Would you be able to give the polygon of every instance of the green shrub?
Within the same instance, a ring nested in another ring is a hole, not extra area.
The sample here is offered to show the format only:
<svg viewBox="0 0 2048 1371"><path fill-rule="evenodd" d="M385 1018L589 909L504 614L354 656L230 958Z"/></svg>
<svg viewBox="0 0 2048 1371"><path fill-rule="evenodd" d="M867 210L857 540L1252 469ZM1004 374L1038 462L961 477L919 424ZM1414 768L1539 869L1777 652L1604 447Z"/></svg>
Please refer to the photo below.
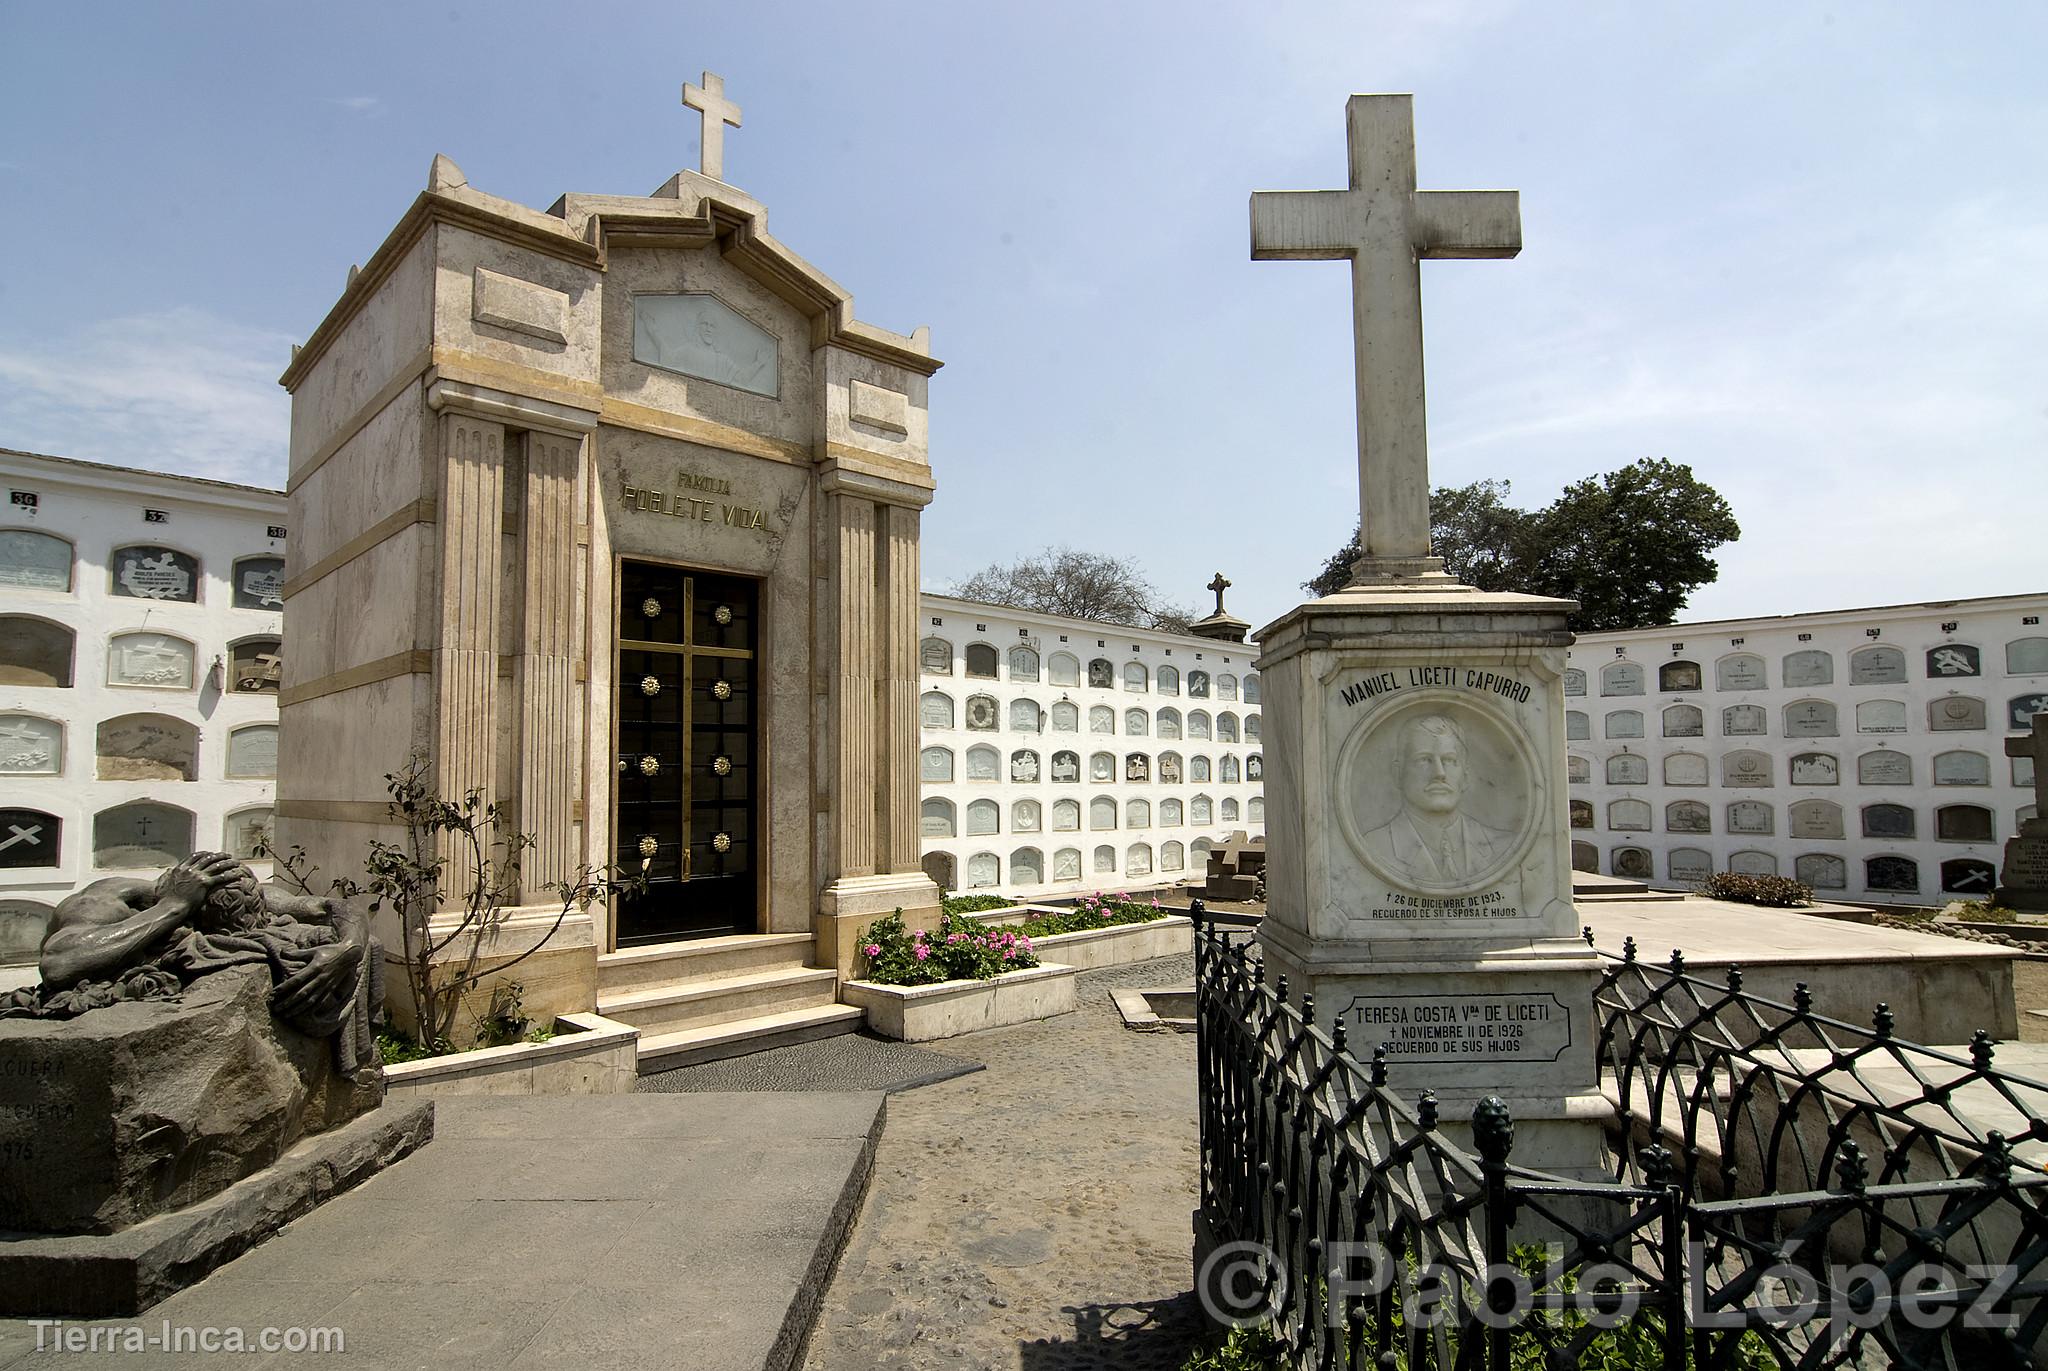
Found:
<svg viewBox="0 0 2048 1371"><path fill-rule="evenodd" d="M1803 883L1783 877L1722 872L1712 875L1699 888L1699 893L1711 899L1775 908L1800 908L1812 903L1812 889Z"/></svg>
<svg viewBox="0 0 2048 1371"><path fill-rule="evenodd" d="M861 949L867 980L888 985L920 985L952 980L979 980L1039 965L1030 937L1012 929L986 928L972 921L943 912L937 931L907 930L900 909L870 925Z"/></svg>
<svg viewBox="0 0 2048 1371"><path fill-rule="evenodd" d="M1002 895L965 895L944 897L941 902L942 914L965 914L1013 907L1016 902Z"/></svg>
<svg viewBox="0 0 2048 1371"><path fill-rule="evenodd" d="M1035 914L1016 927L1031 938L1155 921L1170 916L1155 897L1148 903L1133 900L1126 895L1107 896L1092 894L1082 898L1072 910L1059 913Z"/></svg>

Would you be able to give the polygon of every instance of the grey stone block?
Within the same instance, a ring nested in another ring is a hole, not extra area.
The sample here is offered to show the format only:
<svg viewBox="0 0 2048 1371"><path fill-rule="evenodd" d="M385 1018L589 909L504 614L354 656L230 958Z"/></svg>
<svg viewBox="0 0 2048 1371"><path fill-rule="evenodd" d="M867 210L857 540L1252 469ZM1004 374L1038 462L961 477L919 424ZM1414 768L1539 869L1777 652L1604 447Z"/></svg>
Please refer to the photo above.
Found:
<svg viewBox="0 0 2048 1371"><path fill-rule="evenodd" d="M0 1316L99 1318L136 1315L256 1246L286 1224L420 1148L434 1135L434 1105L423 1102L386 1106L298 1144L270 1166L189 1207L157 1215L115 1233L58 1236L0 1235Z"/></svg>
<svg viewBox="0 0 2048 1371"><path fill-rule="evenodd" d="M302 1138L331 1128L378 1105L383 1089L381 1072L371 1067L346 1075L336 1069L332 1042L307 1036L274 1019L269 1008L272 978L266 966L228 969L196 980L178 999L138 1001L103 1007L69 1020L0 1019L0 1231L109 1234L162 1213L191 1205L272 1164Z"/></svg>

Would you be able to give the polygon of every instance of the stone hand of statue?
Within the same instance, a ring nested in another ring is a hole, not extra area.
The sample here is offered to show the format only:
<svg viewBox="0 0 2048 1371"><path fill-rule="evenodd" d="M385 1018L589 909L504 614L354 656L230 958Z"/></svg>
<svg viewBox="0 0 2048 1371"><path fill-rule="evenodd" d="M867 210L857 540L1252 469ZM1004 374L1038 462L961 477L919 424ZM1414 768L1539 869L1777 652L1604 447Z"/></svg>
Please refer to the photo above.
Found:
<svg viewBox="0 0 2048 1371"><path fill-rule="evenodd" d="M155 894L158 901L182 906L187 917L199 911L212 891L235 880L242 869L238 860L224 853L202 851L168 869L158 881Z"/></svg>
<svg viewBox="0 0 2048 1371"><path fill-rule="evenodd" d="M273 988L272 1011L279 1017L317 1034L331 1032L345 1019L355 995L365 948L361 943L346 941L315 948L307 964Z"/></svg>

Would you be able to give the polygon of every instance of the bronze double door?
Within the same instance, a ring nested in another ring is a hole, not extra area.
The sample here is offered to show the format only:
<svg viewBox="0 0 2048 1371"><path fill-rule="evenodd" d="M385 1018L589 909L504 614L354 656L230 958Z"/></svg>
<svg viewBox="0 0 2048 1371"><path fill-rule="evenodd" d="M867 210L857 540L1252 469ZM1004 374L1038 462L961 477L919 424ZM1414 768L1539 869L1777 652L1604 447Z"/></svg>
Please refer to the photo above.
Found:
<svg viewBox="0 0 2048 1371"><path fill-rule="evenodd" d="M758 585L754 581L644 562L623 562L617 614L615 860L625 872L643 874L647 888L620 900L616 943L622 946L756 931L758 810L757 777Z"/></svg>

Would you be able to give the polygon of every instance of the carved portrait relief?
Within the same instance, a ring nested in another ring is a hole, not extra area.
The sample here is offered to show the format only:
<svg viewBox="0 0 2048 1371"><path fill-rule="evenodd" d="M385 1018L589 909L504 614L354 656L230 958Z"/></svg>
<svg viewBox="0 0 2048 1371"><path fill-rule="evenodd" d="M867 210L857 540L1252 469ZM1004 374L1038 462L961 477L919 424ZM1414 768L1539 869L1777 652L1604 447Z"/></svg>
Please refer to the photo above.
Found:
<svg viewBox="0 0 2048 1371"><path fill-rule="evenodd" d="M776 342L772 335L708 293L636 295L633 300L634 326L633 358L644 364L770 397L777 395L778 369Z"/></svg>
<svg viewBox="0 0 2048 1371"><path fill-rule="evenodd" d="M1459 698L1422 698L1366 721L1347 743L1337 773L1342 831L1363 861L1392 886L1436 895L1475 891L1505 875L1530 844L1537 815L1535 770L1525 743L1491 714Z"/></svg>

